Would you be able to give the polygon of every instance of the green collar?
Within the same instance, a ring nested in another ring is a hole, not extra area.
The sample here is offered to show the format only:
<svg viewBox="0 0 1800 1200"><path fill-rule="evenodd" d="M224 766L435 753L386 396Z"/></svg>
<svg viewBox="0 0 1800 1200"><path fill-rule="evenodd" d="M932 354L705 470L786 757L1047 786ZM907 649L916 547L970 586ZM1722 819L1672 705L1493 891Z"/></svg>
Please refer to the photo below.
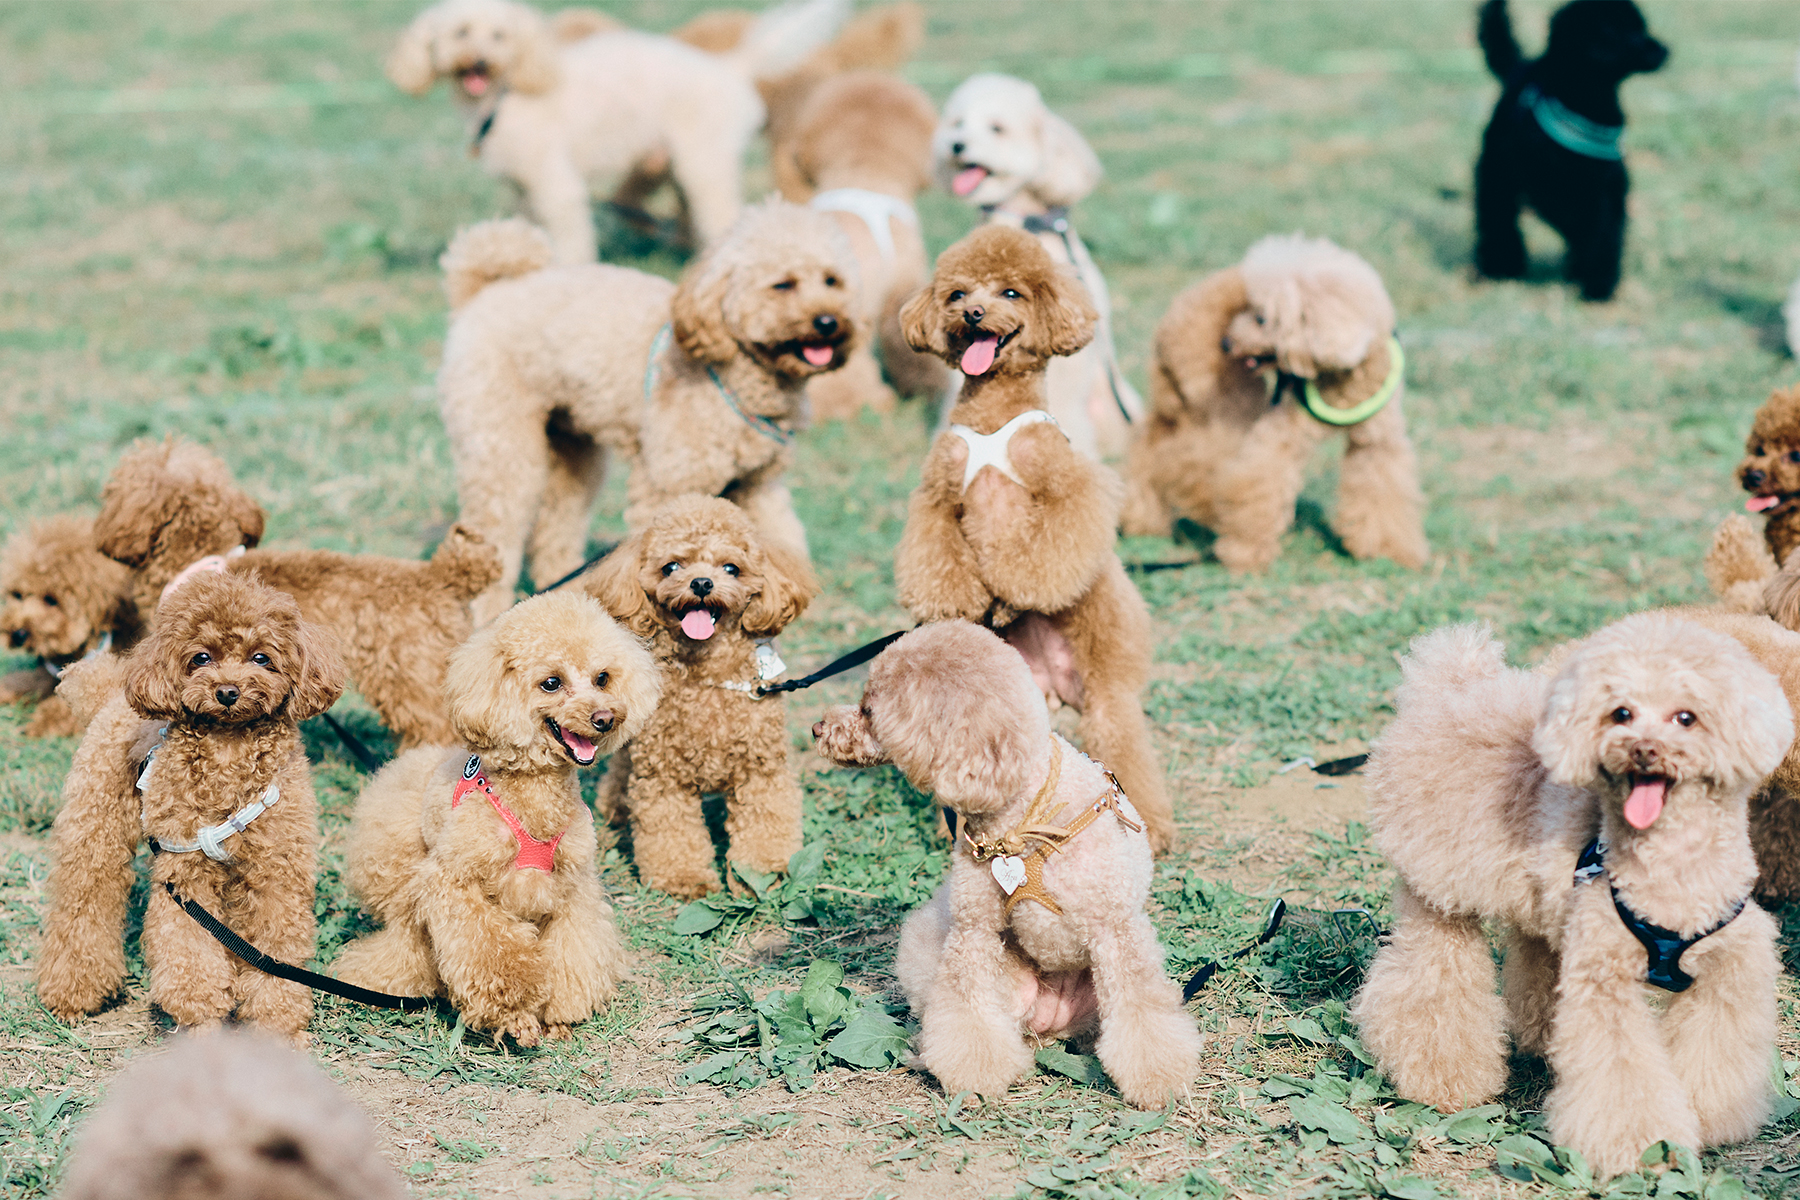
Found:
<svg viewBox="0 0 1800 1200"><path fill-rule="evenodd" d="M1389 343L1390 359L1389 372L1379 389L1364 401L1349 409L1331 406L1324 401L1314 380L1295 381L1302 385L1297 389L1303 406L1310 415L1321 422L1340 427L1358 424L1370 419L1386 406L1396 393L1403 378L1405 361L1403 352L1397 338L1390 335Z"/></svg>

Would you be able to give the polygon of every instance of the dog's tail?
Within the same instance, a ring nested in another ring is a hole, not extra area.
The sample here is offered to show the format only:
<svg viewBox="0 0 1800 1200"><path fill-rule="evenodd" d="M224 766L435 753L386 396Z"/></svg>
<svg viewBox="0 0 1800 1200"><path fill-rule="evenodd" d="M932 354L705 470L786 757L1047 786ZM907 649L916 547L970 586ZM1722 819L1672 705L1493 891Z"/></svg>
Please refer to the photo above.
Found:
<svg viewBox="0 0 1800 1200"><path fill-rule="evenodd" d="M1777 566L1762 537L1748 518L1741 514L1732 514L1719 525L1704 561L1704 572L1711 589L1725 607L1734 611L1760 613L1765 611L1765 584L1773 585Z"/></svg>
<svg viewBox="0 0 1800 1200"><path fill-rule="evenodd" d="M1403 710L1411 697L1420 694L1441 696L1446 690L1462 689L1475 682L1500 676L1506 669L1503 644L1494 637L1491 627L1483 623L1469 623L1443 627L1415 639L1401 660L1402 680L1397 700Z"/></svg>
<svg viewBox="0 0 1800 1200"><path fill-rule="evenodd" d="M468 526L458 522L451 527L433 553L428 570L432 577L461 601L469 602L499 579L502 573L502 560L497 548Z"/></svg>
<svg viewBox="0 0 1800 1200"><path fill-rule="evenodd" d="M1506 81L1523 60L1523 54L1515 37L1505 0L1486 0L1479 11L1477 37L1489 69L1502 82Z"/></svg>
<svg viewBox="0 0 1800 1200"><path fill-rule="evenodd" d="M552 244L545 231L522 219L513 218L480 222L459 231L438 261L445 275L444 284L452 311L460 309L491 283L528 274L548 266L553 258Z"/></svg>
<svg viewBox="0 0 1800 1200"><path fill-rule="evenodd" d="M572 7L556 11L549 19L552 36L560 44L567 44L583 40L597 34L614 32L625 27L622 23L608 14L594 8L582 7Z"/></svg>
<svg viewBox="0 0 1800 1200"><path fill-rule="evenodd" d="M787 0L760 13L749 25L735 46L718 57L736 66L753 80L772 80L792 71L833 39L851 12L850 0Z"/></svg>

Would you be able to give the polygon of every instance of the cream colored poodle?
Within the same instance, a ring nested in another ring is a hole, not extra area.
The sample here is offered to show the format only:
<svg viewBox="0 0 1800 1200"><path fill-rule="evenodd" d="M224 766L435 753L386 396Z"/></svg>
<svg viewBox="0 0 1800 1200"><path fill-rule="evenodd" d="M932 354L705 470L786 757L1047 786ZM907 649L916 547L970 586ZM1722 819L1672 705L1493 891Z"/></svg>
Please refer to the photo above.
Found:
<svg viewBox="0 0 1800 1200"><path fill-rule="evenodd" d="M685 493L724 496L749 512L764 534L805 556L807 542L782 479L805 416L804 389L809 379L842 366L865 336L858 310L855 257L831 216L777 200L748 207L730 231L686 270L678 286L646 273L597 264L550 268L543 236L522 221L483 223L460 233L443 258L453 314L438 378L440 409L450 436L463 520L501 551L504 573L472 605L479 624L508 607L529 540L533 577L545 584L580 566L593 505L612 449L632 463L626 521L634 529L662 502Z"/></svg>
<svg viewBox="0 0 1800 1200"><path fill-rule="evenodd" d="M1366 1044L1401 1096L1451 1112L1487 1101L1506 1083L1507 1033L1520 1051L1545 1055L1556 1079L1544 1108L1552 1138L1581 1152L1601 1178L1635 1170L1642 1150L1661 1139L1697 1149L1752 1137L1770 1111L1777 966L1774 923L1750 896L1758 872L1748 836L1746 804L1790 749L1793 715L1779 682L1735 640L1666 614L1628 617L1570 648L1555 676L1506 668L1502 646L1477 625L1446 628L1417 640L1404 661L1396 718L1374 747L1370 764L1370 828L1399 876L1394 895L1395 930L1374 961L1353 1010ZM1485 921L1509 930L1501 996L1496 995Z"/></svg>
<svg viewBox="0 0 1800 1200"><path fill-rule="evenodd" d="M405 92L421 96L445 77L469 124L471 152L488 172L516 184L532 216L550 231L559 264L593 262L597 251L589 200L626 188L634 198L651 178L672 177L696 240L707 245L728 230L741 204L743 156L766 116L754 79L788 69L831 38L841 17L842 0L804 0L764 13L729 55L713 55L672 38L623 28L603 29L573 42L561 42L541 12L513 0L442 0L415 17L385 62L388 77Z"/></svg>
<svg viewBox="0 0 1800 1200"><path fill-rule="evenodd" d="M962 82L946 102L931 145L940 182L958 198L981 209L987 221L1022 228L1035 235L1056 262L1073 266L1096 307L1098 321L1094 338L1083 350L1051 363L1048 376L1048 409L1079 451L1091 458L1116 458L1126 451L1132 424L1142 418L1144 404L1120 368L1112 334L1110 296L1103 276L1071 223L1067 210L1093 190L1103 174L1098 158L1073 125L1048 109L1036 87L1011 75L978 74ZM945 412L954 403L957 390L954 381L943 397Z"/></svg>
<svg viewBox="0 0 1800 1200"><path fill-rule="evenodd" d="M1095 1038L1095 1051L1126 1102L1142 1108L1161 1107L1197 1075L1202 1038L1163 968L1163 950L1145 912L1152 873L1151 852L1140 815L1108 771L1053 733L1029 670L1017 654L994 634L966 622L947 621L908 633L874 660L861 704L831 709L813 729L821 756L846 766L894 763L910 783L959 815L949 879L903 926L894 970L920 1024L915 1059L952 1093L970 1090L995 1098L1034 1068L1033 1045L1063 1038Z"/></svg>
<svg viewBox="0 0 1800 1200"><path fill-rule="evenodd" d="M1218 532L1213 554L1232 571L1261 571L1277 558L1314 450L1340 431L1345 438L1334 529L1356 559L1384 557L1415 568L1428 558L1416 462L1402 412L1404 362L1394 332L1395 312L1379 276L1366 261L1326 240L1293 235L1266 238L1253 245L1240 265L1215 273L1177 296L1156 328L1150 414L1139 429L1126 465L1129 493L1121 525L1128 534L1167 536L1175 518L1186 517ZM1264 378L1272 367L1273 391Z"/></svg>
<svg viewBox="0 0 1800 1200"><path fill-rule="evenodd" d="M349 945L335 964L341 978L358 985L402 995L447 995L470 1027L512 1037L522 1046L561 1036L609 1002L624 971L625 953L597 874L594 820L579 795L577 771L622 744L650 718L660 692L659 672L650 654L590 597L562 591L526 600L477 633L452 655L445 691L459 746L410 750L371 779L358 798L347 856L348 881L359 900L385 927Z"/></svg>

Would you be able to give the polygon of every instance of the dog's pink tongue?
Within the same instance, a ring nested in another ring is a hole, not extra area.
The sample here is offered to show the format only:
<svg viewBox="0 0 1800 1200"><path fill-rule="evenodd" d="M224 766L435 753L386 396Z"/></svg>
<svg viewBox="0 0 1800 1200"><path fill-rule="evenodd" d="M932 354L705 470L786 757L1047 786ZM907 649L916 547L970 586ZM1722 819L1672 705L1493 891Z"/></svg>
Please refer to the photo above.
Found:
<svg viewBox="0 0 1800 1200"><path fill-rule="evenodd" d="M563 727L562 732L565 741L578 759L584 762L592 761L595 756L595 743Z"/></svg>
<svg viewBox="0 0 1800 1200"><path fill-rule="evenodd" d="M832 346L824 344L818 345L807 345L802 347L802 355L809 364L822 367L827 366L832 362L834 351Z"/></svg>
<svg viewBox="0 0 1800 1200"><path fill-rule="evenodd" d="M1624 807L1625 820L1634 828L1640 830L1647 829L1658 817L1664 806L1668 784L1667 779L1651 777L1635 779Z"/></svg>
<svg viewBox="0 0 1800 1200"><path fill-rule="evenodd" d="M463 77L462 82L466 92L472 96L478 97L484 94L488 90L489 82L485 76L480 74L470 74Z"/></svg>
<svg viewBox="0 0 1800 1200"><path fill-rule="evenodd" d="M683 614L680 625L684 634L692 640L707 640L715 633L716 622L712 613L705 609L696 609Z"/></svg>
<svg viewBox="0 0 1800 1200"><path fill-rule="evenodd" d="M959 364L964 374L974 376L983 375L992 365L997 354L998 338L993 335L981 335L966 350Z"/></svg>
<svg viewBox="0 0 1800 1200"><path fill-rule="evenodd" d="M1748 499L1745 504L1746 510L1753 513L1762 512L1777 506L1780 502L1780 496L1759 496Z"/></svg>
<svg viewBox="0 0 1800 1200"><path fill-rule="evenodd" d="M982 183L989 173L986 168L978 166L970 166L957 173L952 182L952 190L957 197L966 197Z"/></svg>

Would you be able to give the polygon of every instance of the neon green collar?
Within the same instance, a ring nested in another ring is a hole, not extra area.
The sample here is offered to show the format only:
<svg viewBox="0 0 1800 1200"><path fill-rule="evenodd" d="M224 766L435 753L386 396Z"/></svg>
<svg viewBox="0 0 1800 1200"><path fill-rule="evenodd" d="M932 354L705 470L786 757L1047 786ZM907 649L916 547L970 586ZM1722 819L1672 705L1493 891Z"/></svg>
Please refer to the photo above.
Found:
<svg viewBox="0 0 1800 1200"><path fill-rule="evenodd" d="M1300 390L1301 402L1308 413L1321 422L1340 427L1358 424L1369 419L1385 407L1397 392L1404 375L1405 358L1397 338L1390 335L1389 343L1390 359L1389 372L1378 390L1364 401L1349 409L1331 406L1324 401L1314 380L1304 380Z"/></svg>

